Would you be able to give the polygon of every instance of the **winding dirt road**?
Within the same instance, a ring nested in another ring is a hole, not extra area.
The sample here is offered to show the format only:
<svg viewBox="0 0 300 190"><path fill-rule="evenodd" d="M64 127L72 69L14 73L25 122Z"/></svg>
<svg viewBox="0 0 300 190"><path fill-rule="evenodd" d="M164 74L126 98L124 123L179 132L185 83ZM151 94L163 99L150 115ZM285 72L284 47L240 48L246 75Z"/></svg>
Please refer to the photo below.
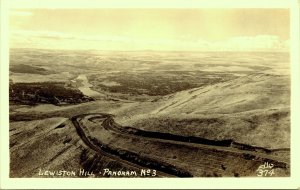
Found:
<svg viewBox="0 0 300 190"><path fill-rule="evenodd" d="M123 127L115 122L112 114L98 113L93 113L74 116L70 119L75 127L78 134L86 146L100 154L106 156L119 162L124 163L136 168L147 168L154 169L162 173L161 175L184 177L200 176L255 176L257 168L265 162L273 163L277 172L281 175L289 175L289 166L288 161L275 155L277 151L290 151L287 149L281 149L271 150L264 148L251 146L235 142L231 139L219 141L190 136L181 136L168 133L164 133L140 130L132 127Z"/></svg>

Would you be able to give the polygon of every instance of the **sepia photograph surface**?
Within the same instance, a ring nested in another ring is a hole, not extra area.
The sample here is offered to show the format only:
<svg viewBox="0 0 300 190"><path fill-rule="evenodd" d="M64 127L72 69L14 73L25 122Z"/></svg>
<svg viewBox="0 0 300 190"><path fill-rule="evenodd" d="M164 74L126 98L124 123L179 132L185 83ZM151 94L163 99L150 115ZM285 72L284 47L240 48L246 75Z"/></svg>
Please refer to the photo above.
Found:
<svg viewBox="0 0 300 190"><path fill-rule="evenodd" d="M18 7L9 9L9 178L119 178L230 177L290 177L291 110L290 17L290 10L285 8L111 8L51 9Z"/></svg>

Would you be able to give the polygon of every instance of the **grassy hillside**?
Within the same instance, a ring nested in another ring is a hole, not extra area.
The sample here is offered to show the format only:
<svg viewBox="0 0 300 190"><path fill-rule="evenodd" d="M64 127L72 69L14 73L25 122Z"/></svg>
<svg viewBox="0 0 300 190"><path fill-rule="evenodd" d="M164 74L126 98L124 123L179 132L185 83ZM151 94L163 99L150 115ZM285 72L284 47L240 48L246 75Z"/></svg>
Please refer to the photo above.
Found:
<svg viewBox="0 0 300 190"><path fill-rule="evenodd" d="M139 105L127 109L126 112L129 117L119 116L118 121L124 125L131 126L145 130L167 132L177 134L192 135L212 139L233 139L238 142L258 146L273 148L282 148L289 147L290 121L290 115L289 106L290 104L289 77L264 74L255 74L229 81L202 88L197 88L168 95L157 101L150 104Z"/></svg>

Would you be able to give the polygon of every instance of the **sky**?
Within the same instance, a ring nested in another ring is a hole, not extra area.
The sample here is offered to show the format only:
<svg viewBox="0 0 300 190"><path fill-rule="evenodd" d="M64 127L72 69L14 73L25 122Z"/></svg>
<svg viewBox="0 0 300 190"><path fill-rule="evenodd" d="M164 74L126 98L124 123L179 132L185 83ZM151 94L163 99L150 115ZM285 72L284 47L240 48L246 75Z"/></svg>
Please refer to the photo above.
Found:
<svg viewBox="0 0 300 190"><path fill-rule="evenodd" d="M179 9L147 9L143 8L129 9L110 9L106 8L88 9L42 9L40 8L28 9L19 8L10 9L10 47L15 48L35 48L58 49L86 49L109 50L141 50L174 51L288 51L289 47L289 33L290 25L288 9L204 9L199 8Z"/></svg>

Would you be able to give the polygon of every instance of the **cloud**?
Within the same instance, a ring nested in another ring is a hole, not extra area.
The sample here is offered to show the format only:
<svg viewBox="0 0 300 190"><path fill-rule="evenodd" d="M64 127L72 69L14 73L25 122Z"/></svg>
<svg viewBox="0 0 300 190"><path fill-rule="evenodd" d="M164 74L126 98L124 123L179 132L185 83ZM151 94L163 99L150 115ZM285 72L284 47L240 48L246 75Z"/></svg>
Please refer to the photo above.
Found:
<svg viewBox="0 0 300 190"><path fill-rule="evenodd" d="M111 36L89 35L70 34L52 31L41 31L19 30L13 30L10 35L11 47L18 47L18 46L34 48L68 49L88 49L111 50L141 50L148 49L157 50L200 51L288 51L289 47L289 40L281 40L278 36L270 35L244 36L239 36L220 41L215 41L213 42L201 39L189 39L183 38L171 39L158 39L134 38L126 36Z"/></svg>

